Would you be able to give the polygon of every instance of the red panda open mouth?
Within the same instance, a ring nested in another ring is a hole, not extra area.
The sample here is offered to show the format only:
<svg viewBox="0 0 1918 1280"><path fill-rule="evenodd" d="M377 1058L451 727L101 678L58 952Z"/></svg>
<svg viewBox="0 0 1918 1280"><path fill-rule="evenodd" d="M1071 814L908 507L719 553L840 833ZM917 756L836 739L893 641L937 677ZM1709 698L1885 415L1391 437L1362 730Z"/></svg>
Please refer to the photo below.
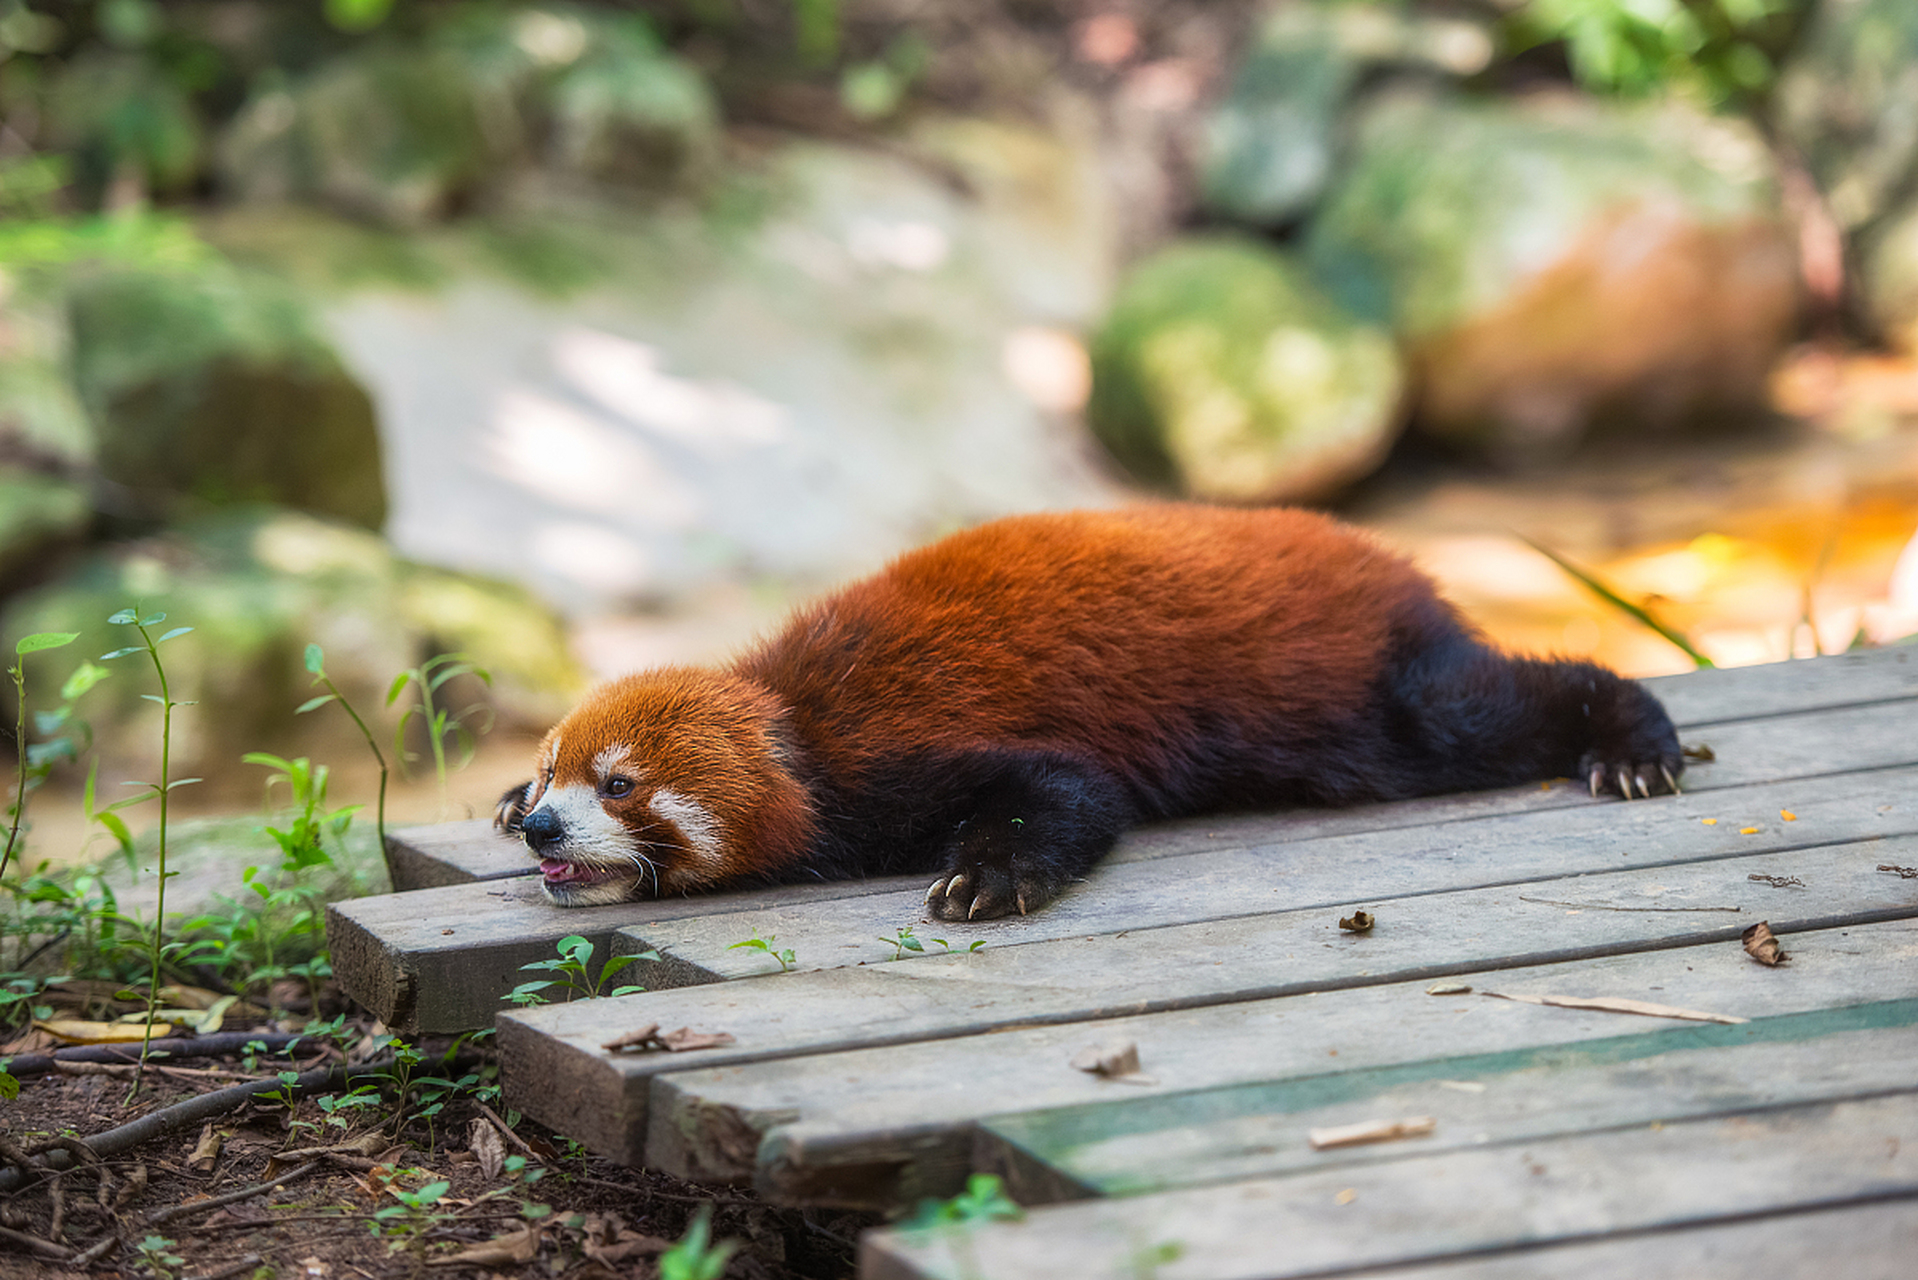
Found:
<svg viewBox="0 0 1918 1280"><path fill-rule="evenodd" d="M545 885L586 885L598 883L615 878L617 873L553 858L542 858L539 863Z"/></svg>

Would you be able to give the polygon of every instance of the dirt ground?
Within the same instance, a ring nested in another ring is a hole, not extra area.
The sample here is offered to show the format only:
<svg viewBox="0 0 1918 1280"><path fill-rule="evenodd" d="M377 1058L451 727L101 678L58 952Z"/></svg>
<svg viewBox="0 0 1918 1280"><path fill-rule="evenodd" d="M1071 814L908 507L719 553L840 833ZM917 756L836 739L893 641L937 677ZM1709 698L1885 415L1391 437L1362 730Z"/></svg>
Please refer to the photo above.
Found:
<svg viewBox="0 0 1918 1280"><path fill-rule="evenodd" d="M427 1122L415 1114L397 1123L393 1107L367 1108L349 1129L329 1125L315 1098L304 1099L293 1116L278 1101L260 1101L107 1160L106 1206L100 1204L101 1176L90 1167L40 1177L0 1199L0 1280L82 1275L72 1260L32 1251L27 1236L77 1255L110 1235L116 1241L85 1274L176 1280L233 1276L309 1280L403 1277L562 1276L580 1280L652 1280L660 1252L683 1236L701 1205L712 1206L712 1238L738 1242L725 1274L735 1280L836 1280L854 1273L854 1241L876 1218L765 1205L745 1190L707 1188L609 1163L526 1120L507 1133L465 1094ZM243 1079L323 1065L338 1049L295 1049L295 1060L262 1059L250 1074L238 1058L194 1062L165 1074L150 1073L136 1102L125 1102L130 1082L123 1074L45 1074L24 1079L18 1099L0 1103L0 1137L27 1151L53 1135L94 1136L154 1110ZM409 1214L398 1196L442 1181L451 1184L431 1210ZM275 1188L223 1204L210 1203L227 1194L261 1186L270 1178L287 1179ZM449 1044L427 1040L425 1073ZM217 1157L204 1159L208 1133L220 1138Z"/></svg>

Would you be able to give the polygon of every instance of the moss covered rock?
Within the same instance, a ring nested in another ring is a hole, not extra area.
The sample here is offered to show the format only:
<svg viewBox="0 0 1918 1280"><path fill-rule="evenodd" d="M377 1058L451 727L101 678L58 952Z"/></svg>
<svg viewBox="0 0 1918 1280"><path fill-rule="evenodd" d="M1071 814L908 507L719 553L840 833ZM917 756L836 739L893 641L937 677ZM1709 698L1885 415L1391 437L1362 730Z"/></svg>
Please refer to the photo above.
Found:
<svg viewBox="0 0 1918 1280"><path fill-rule="evenodd" d="M73 661L139 642L131 627L108 624L109 617L127 606L167 616L162 631L185 625L194 630L163 647L173 698L194 704L175 716L174 772L231 777L242 754L257 749L335 759L365 750L347 719L331 711L296 719L292 712L311 692L303 661L306 644L322 645L329 674L364 716L379 721L387 687L397 673L439 652L464 651L493 675L492 691L484 695L501 720L521 728L543 727L563 712L584 681L557 619L521 589L404 562L372 533L281 509L229 510L158 535L101 549L56 581L14 597L0 621L0 635L71 630L82 633ZM142 696L155 691L153 673L137 655L109 663L114 673L80 707L103 751L102 778L156 777L159 710Z"/></svg>
<svg viewBox="0 0 1918 1280"><path fill-rule="evenodd" d="M385 519L386 501L375 412L370 399L311 326L306 304L272 278L215 261L187 269L112 267L79 274L69 286L75 384L95 426L97 472L114 490L114 509L138 517L167 517L181 510L183 500L215 504L271 502L378 528Z"/></svg>
<svg viewBox="0 0 1918 1280"><path fill-rule="evenodd" d="M1119 460L1143 479L1176 487L1197 497L1225 501L1284 501L1322 497L1373 469L1390 446L1400 420L1401 372L1390 336L1383 329L1361 323L1315 289L1297 264L1279 251L1246 238L1211 237L1177 243L1135 266L1092 346L1094 381L1089 416L1094 429Z"/></svg>
<svg viewBox="0 0 1918 1280"><path fill-rule="evenodd" d="M1616 423L1667 430L1704 419L1755 410L1763 402L1765 375L1791 332L1798 306L1796 256L1766 151L1747 130L1686 112L1612 108L1568 97L1476 104L1402 97L1381 103L1364 120L1353 165L1314 224L1306 249L1319 280L1357 312L1390 322L1412 355L1417 387L1416 422L1435 435L1511 457L1549 455L1574 445L1595 425Z"/></svg>

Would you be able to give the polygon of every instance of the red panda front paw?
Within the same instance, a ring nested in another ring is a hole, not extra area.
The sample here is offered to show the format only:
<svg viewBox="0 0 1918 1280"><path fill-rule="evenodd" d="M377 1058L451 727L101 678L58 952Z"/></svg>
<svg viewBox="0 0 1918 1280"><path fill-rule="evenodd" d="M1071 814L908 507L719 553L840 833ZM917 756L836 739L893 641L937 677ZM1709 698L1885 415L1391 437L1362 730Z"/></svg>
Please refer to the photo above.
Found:
<svg viewBox="0 0 1918 1280"><path fill-rule="evenodd" d="M1675 752L1607 753L1596 750L1587 753L1578 763L1579 776L1586 781L1593 799L1614 789L1626 799L1645 798L1662 793L1678 794L1681 789L1676 776L1683 770L1683 759ZM1643 759L1632 759L1632 754L1650 757Z"/></svg>
<svg viewBox="0 0 1918 1280"><path fill-rule="evenodd" d="M973 861L934 882L924 898L931 918L946 921L959 921L993 919L1016 913L1023 915L1044 905L1056 896L1057 888L1045 884L1036 876L1022 875L1010 867Z"/></svg>
<svg viewBox="0 0 1918 1280"><path fill-rule="evenodd" d="M494 827L508 834L520 834L521 824L528 807L528 798L534 784L530 782L506 790L497 804L494 817Z"/></svg>

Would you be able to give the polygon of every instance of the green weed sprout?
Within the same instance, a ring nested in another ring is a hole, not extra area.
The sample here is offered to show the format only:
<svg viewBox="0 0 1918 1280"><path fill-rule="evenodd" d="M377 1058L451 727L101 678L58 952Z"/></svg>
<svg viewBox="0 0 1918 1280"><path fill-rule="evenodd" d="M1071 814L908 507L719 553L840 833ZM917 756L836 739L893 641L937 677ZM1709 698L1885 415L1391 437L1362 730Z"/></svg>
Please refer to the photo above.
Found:
<svg viewBox="0 0 1918 1280"><path fill-rule="evenodd" d="M776 935L770 935L762 940L755 932L753 937L730 945L727 949L744 949L757 950L768 955L779 963L782 972L789 972L795 967L796 958L794 949L775 950L771 944L776 942Z"/></svg>
<svg viewBox="0 0 1918 1280"><path fill-rule="evenodd" d="M1519 535L1528 545L1546 557L1607 604L1633 618L1683 651L1697 668L1710 668L1715 665L1681 632L1658 619L1644 607L1630 601L1602 579L1535 540Z"/></svg>
<svg viewBox="0 0 1918 1280"><path fill-rule="evenodd" d="M731 1256L739 1246L739 1241L728 1239L714 1244L711 1240L711 1205L702 1205L687 1228L685 1236L659 1257L659 1280L720 1280Z"/></svg>
<svg viewBox="0 0 1918 1280"><path fill-rule="evenodd" d="M900 960L906 950L925 954L925 948L922 942L914 936L914 926L903 926L897 930L895 936L887 937L882 935L878 937L879 941L896 949L892 960ZM938 945L946 952L952 952L952 944L943 938L931 938L926 940ZM968 953L976 952L986 945L985 939L973 941L966 949Z"/></svg>
<svg viewBox="0 0 1918 1280"><path fill-rule="evenodd" d="M25 657L30 654L65 646L78 638L79 633L38 633L20 638L15 645L16 661L8 670L16 689L17 721L15 738L18 751L18 771L14 803L11 808L12 819L4 850L0 852L0 879L4 875L16 847L27 803L30 767L39 769L44 762L32 759L35 749L28 744L26 729ZM51 758L44 760L45 768L51 767Z"/></svg>
<svg viewBox="0 0 1918 1280"><path fill-rule="evenodd" d="M395 750L403 769L415 756L404 749L406 727L416 716L424 723L434 762L434 771L443 796L449 770L446 758L446 743L449 737L459 743L462 767L470 759L476 746L476 733L470 722L483 712L490 717L490 709L483 703L474 703L454 713L436 703L436 696L447 682L461 675L471 675L490 686L491 675L462 652L434 656L418 666L400 672L389 687L385 700L388 707L393 706L410 684L417 689L418 702L404 709L395 732Z"/></svg>
<svg viewBox="0 0 1918 1280"><path fill-rule="evenodd" d="M591 998L599 996L612 977L630 964L642 960L660 960L657 950L608 958L596 978L592 977L589 965L595 949L590 941L580 935L569 935L555 944L559 957L527 963L519 967L523 971L551 973L559 975L553 979L529 981L516 986L508 995L509 1002L522 1007L548 1003L545 991L556 986L565 987L567 1002L575 998ZM647 988L635 985L613 987L606 995L619 996L642 992Z"/></svg>
<svg viewBox="0 0 1918 1280"><path fill-rule="evenodd" d="M151 951L151 973L139 1064L143 1068L149 1054L153 1013L158 1008L166 884L169 874L167 867L167 827L170 792L175 788L202 780L198 778L174 780L170 778L170 740L171 718L175 708L192 704L174 701L157 646L192 632L192 627L177 627L155 638L150 631L166 620L163 612L141 618L135 609L124 609L110 616L109 624L135 626L142 642L101 655L102 663L144 651L152 663L161 692L141 696L162 706L161 773L159 783L137 784L147 787L147 794L118 802L108 808L115 810L157 798L159 803L158 886ZM129 1097L137 1094L142 1078L137 1070Z"/></svg>
<svg viewBox="0 0 1918 1280"><path fill-rule="evenodd" d="M975 1172L969 1178L964 1191L947 1200L927 1199L921 1202L914 1214L900 1224L902 1230L925 1232L995 1220L1017 1220L1024 1217L1024 1209L1005 1195L1002 1179L995 1175Z"/></svg>
<svg viewBox="0 0 1918 1280"><path fill-rule="evenodd" d="M323 652L318 644L310 643L306 646L304 662L306 670L314 676L313 684L324 686L329 692L310 699L297 708L295 714L306 714L336 700L361 733L379 766L380 778L376 817L376 828L381 856L386 856L384 814L390 767L366 723L325 672Z"/></svg>
<svg viewBox="0 0 1918 1280"><path fill-rule="evenodd" d="M141 1240L135 1247L142 1263L156 1280L171 1280L179 1275L185 1264L184 1257L172 1251L177 1247L175 1240L155 1234L150 1234Z"/></svg>

